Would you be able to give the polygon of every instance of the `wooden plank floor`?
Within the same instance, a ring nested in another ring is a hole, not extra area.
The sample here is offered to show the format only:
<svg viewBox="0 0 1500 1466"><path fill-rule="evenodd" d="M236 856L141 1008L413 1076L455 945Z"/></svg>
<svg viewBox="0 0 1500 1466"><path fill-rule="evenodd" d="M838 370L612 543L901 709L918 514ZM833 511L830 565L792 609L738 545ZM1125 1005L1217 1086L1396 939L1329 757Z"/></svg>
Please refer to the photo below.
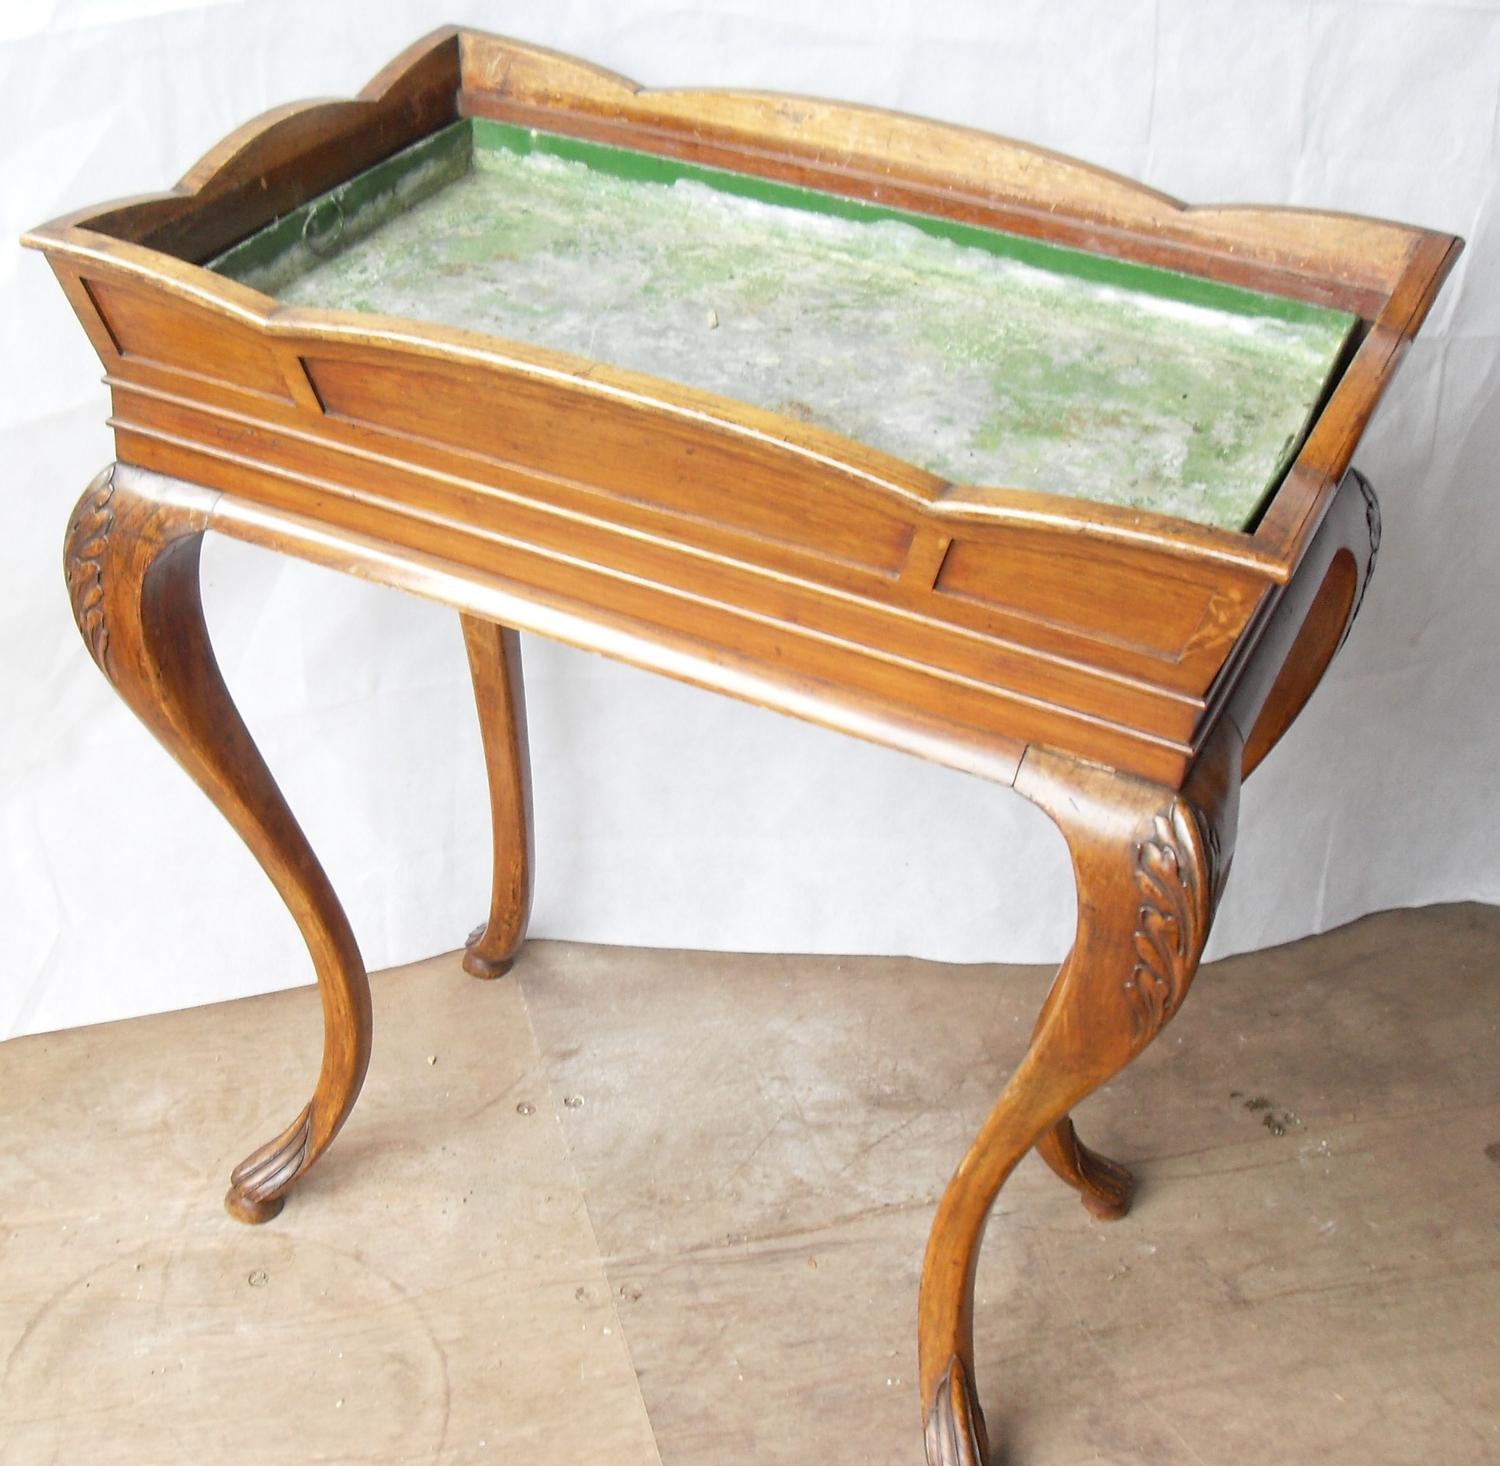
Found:
<svg viewBox="0 0 1500 1466"><path fill-rule="evenodd" d="M317 1060L317 1000L309 991L0 1044L0 1463L334 1462L764 1463L920 1462L912 1337L922 1244L937 1193L1023 1046L1049 975L1035 968L957 968L899 960L722 956L533 943L508 982L473 983L450 956L376 977L376 1052L365 1094L343 1136L275 1223L248 1230L218 1210L228 1167L299 1108ZM1126 1222L1098 1225L1033 1158L1017 1171L992 1222L980 1279L979 1382L1009 1466L1259 1466L1500 1461L1500 910L1458 905L1374 917L1327 936L1208 967L1163 1040L1080 1113L1085 1138L1136 1167L1140 1199Z"/></svg>

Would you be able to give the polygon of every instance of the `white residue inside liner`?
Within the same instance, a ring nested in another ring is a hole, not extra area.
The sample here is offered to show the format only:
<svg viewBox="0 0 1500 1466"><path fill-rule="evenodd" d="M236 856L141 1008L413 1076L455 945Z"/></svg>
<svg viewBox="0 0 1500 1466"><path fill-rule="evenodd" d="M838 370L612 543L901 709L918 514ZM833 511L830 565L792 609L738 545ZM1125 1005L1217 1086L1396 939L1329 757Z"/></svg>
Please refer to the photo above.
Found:
<svg viewBox="0 0 1500 1466"><path fill-rule="evenodd" d="M930 235L902 221L855 221L728 195L697 182L653 183L616 178L564 159L476 147L473 169L281 287L283 301L412 317L534 343L715 392L832 429L954 481L1021 486L1141 507L1235 529L1251 518L1289 441L1299 434L1344 340L1347 321L1338 315L1294 321L1219 310L1045 271Z"/></svg>

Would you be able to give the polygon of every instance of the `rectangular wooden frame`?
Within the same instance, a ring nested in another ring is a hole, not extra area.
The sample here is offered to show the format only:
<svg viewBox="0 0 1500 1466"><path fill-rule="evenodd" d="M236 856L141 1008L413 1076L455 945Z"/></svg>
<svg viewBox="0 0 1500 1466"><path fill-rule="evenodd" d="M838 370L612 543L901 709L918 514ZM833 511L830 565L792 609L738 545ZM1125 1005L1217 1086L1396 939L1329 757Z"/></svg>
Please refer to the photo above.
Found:
<svg viewBox="0 0 1500 1466"><path fill-rule="evenodd" d="M416 43L352 101L281 108L239 130L197 164L173 192L83 211L35 231L107 369L119 457L379 546L426 555L488 580L519 608L516 624L1007 782L1033 743L1178 787L1207 739L1250 649L1320 524L1366 422L1458 251L1453 237L1375 220L1283 209L1188 207L1139 185L1030 146L878 110L784 96L714 91L650 91L579 61L506 39L448 28ZM490 118L798 184L1349 310L1365 322L1358 345L1253 535L1013 488L954 484L812 426L664 382L512 342L393 319L282 306L200 264L310 198L461 116ZM386 579L376 553L345 566Z"/></svg>

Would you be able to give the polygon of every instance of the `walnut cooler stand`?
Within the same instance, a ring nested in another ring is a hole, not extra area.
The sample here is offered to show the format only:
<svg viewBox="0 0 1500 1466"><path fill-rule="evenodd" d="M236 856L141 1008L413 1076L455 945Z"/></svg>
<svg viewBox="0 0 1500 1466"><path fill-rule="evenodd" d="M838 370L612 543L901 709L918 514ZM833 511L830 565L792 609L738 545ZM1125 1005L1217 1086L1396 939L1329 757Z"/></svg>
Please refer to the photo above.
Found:
<svg viewBox="0 0 1500 1466"><path fill-rule="evenodd" d="M494 886L488 921L468 940L465 968L485 979L506 973L525 935L532 879L528 754L517 628L550 637L1011 785L1051 814L1069 843L1078 886L1078 929L1020 1065L940 1201L928 1246L920 1296L919 1369L927 1455L933 1466L989 1459L972 1355L973 1279L985 1219L1006 1176L1033 1146L1097 1217L1125 1215L1131 1176L1080 1142L1069 1112L1147 1046L1187 996L1232 859L1239 787L1295 718L1350 628L1380 539L1375 495L1348 463L1372 411L1461 247L1453 237L1366 218L1249 207L1189 208L1125 180L1022 144L872 109L740 92L646 91L579 61L492 36L447 29L411 47L352 101L301 105L268 113L215 147L172 192L85 210L34 231L107 370L118 459L87 488L67 530L66 573L80 631L106 677L238 829L282 895L310 947L322 996L326 1044L312 1097L288 1127L234 1170L226 1206L242 1222L265 1222L338 1133L359 1092L371 1046L365 967L341 906L223 687L199 605L198 558L205 531L229 535L445 602L459 611L479 708L494 817ZM208 265L244 240L304 209L348 180L468 118L777 185L1019 241L1349 315L1349 337L1250 523L1235 530L1091 498L959 482L800 417L535 345L397 316L284 304Z"/></svg>

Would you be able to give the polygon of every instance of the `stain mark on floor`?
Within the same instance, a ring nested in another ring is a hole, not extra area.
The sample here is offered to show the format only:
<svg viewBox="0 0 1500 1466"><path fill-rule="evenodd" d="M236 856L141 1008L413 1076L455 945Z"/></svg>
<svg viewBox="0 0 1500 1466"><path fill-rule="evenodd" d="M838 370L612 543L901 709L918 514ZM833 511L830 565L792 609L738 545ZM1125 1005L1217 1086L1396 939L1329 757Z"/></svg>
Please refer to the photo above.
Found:
<svg viewBox="0 0 1500 1466"><path fill-rule="evenodd" d="M1230 1091L1230 1098L1241 1102L1244 1109L1261 1117L1261 1122L1268 1132L1277 1137L1284 1136L1291 1127L1301 1128L1303 1122L1294 1112L1280 1107L1272 1100L1262 1095L1246 1096L1242 1091Z"/></svg>

